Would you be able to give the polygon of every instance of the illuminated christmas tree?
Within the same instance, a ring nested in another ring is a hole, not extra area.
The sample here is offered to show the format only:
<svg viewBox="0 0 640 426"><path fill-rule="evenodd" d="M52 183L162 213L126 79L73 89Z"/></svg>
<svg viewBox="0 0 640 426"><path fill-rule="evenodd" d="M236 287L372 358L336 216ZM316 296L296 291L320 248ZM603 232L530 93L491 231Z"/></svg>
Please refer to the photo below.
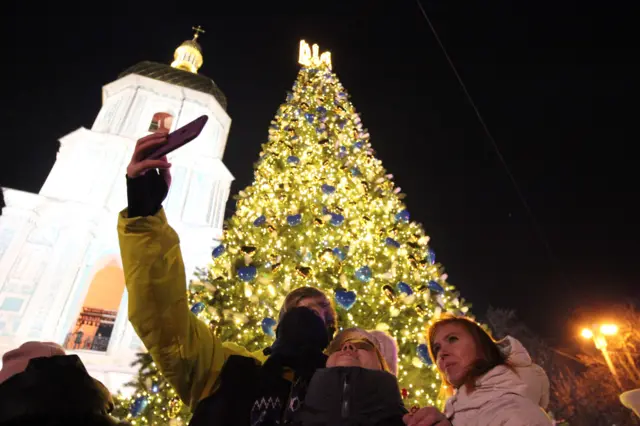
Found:
<svg viewBox="0 0 640 426"><path fill-rule="evenodd" d="M318 55L318 47L301 42L300 61L302 68L294 85L270 126L268 141L262 146L253 184L238 194L236 214L226 223L223 243L213 249L213 262L190 286L191 310L224 340L234 341L253 351L270 345L274 338L279 309L287 293L300 286L312 286L322 289L335 300L341 328L355 326L386 331L395 337L399 345L399 382L407 405L438 405L439 379L429 357L424 336L425 326L443 312L466 313L469 307L446 281L446 276L428 244L429 238L419 224L411 221L401 193L374 154L368 134L342 86L332 71L329 52ZM136 415L127 419L161 424L169 418L184 419L185 410L148 359L144 379L138 381L138 393L119 407Z"/></svg>

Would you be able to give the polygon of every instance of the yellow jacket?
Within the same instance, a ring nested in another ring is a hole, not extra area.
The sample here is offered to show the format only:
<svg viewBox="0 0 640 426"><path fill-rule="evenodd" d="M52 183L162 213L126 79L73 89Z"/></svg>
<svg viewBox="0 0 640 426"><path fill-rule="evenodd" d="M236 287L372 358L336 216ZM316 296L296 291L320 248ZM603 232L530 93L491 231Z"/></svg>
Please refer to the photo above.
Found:
<svg viewBox="0 0 640 426"><path fill-rule="evenodd" d="M193 411L198 402L217 389L217 379L224 364L230 355L252 356L262 364L266 358L261 351L251 352L233 343L223 342L212 333L211 329L191 312L188 304L186 276L177 234L168 223L163 209L153 216L128 218L127 210L121 211L118 221L118 235L128 295L128 310L129 318L135 330L168 382L174 387L182 401L190 405Z"/></svg>

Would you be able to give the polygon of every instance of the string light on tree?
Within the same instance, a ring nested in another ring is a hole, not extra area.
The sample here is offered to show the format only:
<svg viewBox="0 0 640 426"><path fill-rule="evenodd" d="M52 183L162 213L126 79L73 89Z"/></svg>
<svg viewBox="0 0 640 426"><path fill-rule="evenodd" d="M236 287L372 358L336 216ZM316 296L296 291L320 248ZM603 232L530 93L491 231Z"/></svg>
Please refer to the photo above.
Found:
<svg viewBox="0 0 640 426"><path fill-rule="evenodd" d="M409 212L402 201L404 197L373 152L368 133L338 78L331 70L331 55L301 40L299 61L302 66L297 79L271 124L255 167L253 184L238 193L235 215L227 221L222 245L212 248L212 264L199 272L189 287L189 302L193 314L210 325L221 338L243 345L252 351L268 346L274 339L275 320L286 293L300 286L315 286L326 292L336 302L341 329L355 326L390 332L399 343L399 380L407 406L437 404L439 378L426 350L424 328L443 312L464 313L470 308L447 281L442 266L436 263L435 254L421 225L411 221ZM137 416L130 414L135 397L124 403L125 411L140 424L161 424L144 416L151 410L163 413L171 399L166 385L160 385L160 392L150 396L145 411ZM152 381L161 383L159 373L153 372ZM187 421L181 410L177 418Z"/></svg>

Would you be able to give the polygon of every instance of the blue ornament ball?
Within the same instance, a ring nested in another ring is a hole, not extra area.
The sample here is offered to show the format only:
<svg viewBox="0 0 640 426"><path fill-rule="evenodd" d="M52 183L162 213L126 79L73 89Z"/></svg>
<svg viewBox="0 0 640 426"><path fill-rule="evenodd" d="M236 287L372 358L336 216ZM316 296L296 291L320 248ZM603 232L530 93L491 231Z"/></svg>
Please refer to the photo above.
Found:
<svg viewBox="0 0 640 426"><path fill-rule="evenodd" d="M367 266L364 266L360 268L355 272L355 277L360 281L365 283L370 281L372 277L372 273L371 269Z"/></svg>
<svg viewBox="0 0 640 426"><path fill-rule="evenodd" d="M291 164L295 164L296 165L300 163L300 159L298 157L294 156L289 156L287 159L287 163Z"/></svg>
<svg viewBox="0 0 640 426"><path fill-rule="evenodd" d="M220 257L225 251L225 249L224 245L220 244L215 248L213 249L212 254L213 257L216 258Z"/></svg>
<svg viewBox="0 0 640 426"><path fill-rule="evenodd" d="M313 123L314 119L314 115L310 113L305 113L305 118L309 123Z"/></svg>
<svg viewBox="0 0 640 426"><path fill-rule="evenodd" d="M262 321L261 323L261 327L264 333L269 336L271 337L275 337L275 332L276 320L273 320L275 319L269 317L265 317Z"/></svg>
<svg viewBox="0 0 640 426"><path fill-rule="evenodd" d="M435 264L436 260L436 256L434 251L433 250L429 248L427 251L427 260L431 265Z"/></svg>
<svg viewBox="0 0 640 426"><path fill-rule="evenodd" d="M407 283L403 282L399 282L396 287L399 292L409 296L413 294L413 291L411 287Z"/></svg>
<svg viewBox="0 0 640 426"><path fill-rule="evenodd" d="M263 214L256 219L255 220L253 223L254 226L259 227L265 224L266 222L266 218Z"/></svg>
<svg viewBox="0 0 640 426"><path fill-rule="evenodd" d="M300 225L302 221L302 217L300 213L296 214L287 216L287 222L289 225L290 226L295 226Z"/></svg>
<svg viewBox="0 0 640 426"><path fill-rule="evenodd" d="M344 216L340 214L332 213L330 223L334 226L339 226L343 224L345 219L345 217Z"/></svg>
<svg viewBox="0 0 640 426"><path fill-rule="evenodd" d="M152 385L151 390L153 393L157 393L159 390L159 384L156 382L155 381Z"/></svg>
<svg viewBox="0 0 640 426"><path fill-rule="evenodd" d="M321 188L323 193L326 194L333 194L336 190L337 189L333 186L327 184L323 184Z"/></svg>
<svg viewBox="0 0 640 426"><path fill-rule="evenodd" d="M406 223L408 223L410 219L410 214L408 210L402 210L395 215L395 219L399 222Z"/></svg>
<svg viewBox="0 0 640 426"><path fill-rule="evenodd" d="M238 269L237 274L240 279L245 282L249 282L256 278L257 274L257 270L255 266L249 265L251 266L248 266L242 267Z"/></svg>
<svg viewBox="0 0 640 426"><path fill-rule="evenodd" d="M363 147L363 143L359 141L353 144L354 149L361 149Z"/></svg>
<svg viewBox="0 0 640 426"><path fill-rule="evenodd" d="M344 261L346 258L346 252L339 248L335 248L333 249L333 253L340 261Z"/></svg>
<svg viewBox="0 0 640 426"><path fill-rule="evenodd" d="M339 306L348 311L353 307L356 301L357 297L353 291L348 291L340 290L335 293L335 300L338 305Z"/></svg>
<svg viewBox="0 0 640 426"><path fill-rule="evenodd" d="M437 282L433 280L430 280L428 284L428 288L433 291L437 293L442 293L444 292L444 288Z"/></svg>
<svg viewBox="0 0 640 426"><path fill-rule="evenodd" d="M321 114L326 114L327 111L325 107L321 106L317 107L316 111Z"/></svg>
<svg viewBox="0 0 640 426"><path fill-rule="evenodd" d="M205 308L205 304L202 302L196 302L191 308L191 312L195 314L196 315L200 314Z"/></svg>
<svg viewBox="0 0 640 426"><path fill-rule="evenodd" d="M134 417L136 417L142 414L148 405L149 402L147 397L145 396L141 396L137 398L136 398L133 403L130 410L130 414Z"/></svg>
<svg viewBox="0 0 640 426"><path fill-rule="evenodd" d="M417 348L417 355L420 360L425 364L428 365L432 365L432 362L433 363L429 354L428 348L426 344L419 344Z"/></svg>
<svg viewBox="0 0 640 426"><path fill-rule="evenodd" d="M385 241L385 244L388 246L396 248L400 248L400 243L393 239L389 237L387 237Z"/></svg>
<svg viewBox="0 0 640 426"><path fill-rule="evenodd" d="M361 173L358 167L353 167L351 170L352 175L356 177L361 176Z"/></svg>

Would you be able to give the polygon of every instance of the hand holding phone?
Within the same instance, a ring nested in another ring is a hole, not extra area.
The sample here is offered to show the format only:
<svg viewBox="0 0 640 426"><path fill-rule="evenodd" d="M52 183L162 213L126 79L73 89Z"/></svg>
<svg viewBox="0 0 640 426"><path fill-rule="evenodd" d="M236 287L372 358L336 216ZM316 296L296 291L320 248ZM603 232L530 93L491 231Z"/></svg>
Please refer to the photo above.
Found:
<svg viewBox="0 0 640 426"><path fill-rule="evenodd" d="M166 155L196 138L201 132L208 120L208 116L202 116L179 129L169 134L161 132L153 133L138 140L130 162L127 168L127 176L130 178L135 178L144 174L151 169L158 169L165 179L168 185L170 184L170 176L169 169L172 165L167 162Z"/></svg>
<svg viewBox="0 0 640 426"><path fill-rule="evenodd" d="M166 136L166 142L150 149L145 154L144 160L158 160L177 149L185 145L195 139L200 134L208 120L208 116L203 115Z"/></svg>

